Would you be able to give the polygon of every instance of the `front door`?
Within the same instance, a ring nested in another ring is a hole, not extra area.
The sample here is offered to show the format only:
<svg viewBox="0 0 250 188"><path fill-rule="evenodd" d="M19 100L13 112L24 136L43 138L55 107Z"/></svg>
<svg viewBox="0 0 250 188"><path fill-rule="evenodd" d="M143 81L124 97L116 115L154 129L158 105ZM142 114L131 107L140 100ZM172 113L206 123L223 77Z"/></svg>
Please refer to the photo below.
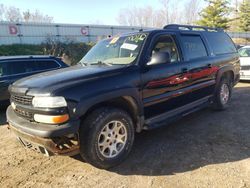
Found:
<svg viewBox="0 0 250 188"><path fill-rule="evenodd" d="M144 73L142 73L142 84L143 82L142 90L142 94L144 106L144 110L145 118L147 119L152 117L169 111L182 106L188 103L188 100L186 100L186 97L189 92L190 78L188 73L189 65L185 62L181 60L180 55L180 51L177 47L174 35L162 34L157 37L156 42L151 45L148 56L152 56L152 54L160 52L167 52L170 56L170 62L149 65L145 65L146 67ZM144 63L147 64L147 62Z"/></svg>

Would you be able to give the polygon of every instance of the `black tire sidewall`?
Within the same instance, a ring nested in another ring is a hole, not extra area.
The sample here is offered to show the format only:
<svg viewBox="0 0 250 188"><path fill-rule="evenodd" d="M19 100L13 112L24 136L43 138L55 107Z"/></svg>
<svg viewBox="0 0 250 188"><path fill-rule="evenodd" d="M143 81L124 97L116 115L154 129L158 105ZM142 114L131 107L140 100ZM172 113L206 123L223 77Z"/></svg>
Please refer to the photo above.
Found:
<svg viewBox="0 0 250 188"><path fill-rule="evenodd" d="M84 145L80 145L80 147L81 152L84 152L86 157L83 158L86 159L87 157L87 162L89 162L93 165L100 168L109 168L118 164L125 159L130 152L131 151L134 140L134 128L132 120L128 114L128 113L122 110L113 108L106 108L96 113L97 114L93 113L95 117L92 117L93 122L88 122L91 128L86 132L81 135L83 135L87 136L87 141L86 139ZM115 120L120 121L123 123L127 131L127 141L122 151L116 157L112 158L105 158L100 152L98 148L98 141L99 135L105 125L110 122ZM85 147L84 151L81 150L84 146ZM85 126L87 125L82 125Z"/></svg>
<svg viewBox="0 0 250 188"><path fill-rule="evenodd" d="M215 109L219 110L223 110L227 108L229 103L231 99L232 91L232 86L230 82L231 81L225 78L221 78L223 79L221 80L218 88L216 92L215 100L214 105ZM229 90L229 97L227 103L224 104L222 103L220 94L222 89L222 87L225 83L226 84Z"/></svg>

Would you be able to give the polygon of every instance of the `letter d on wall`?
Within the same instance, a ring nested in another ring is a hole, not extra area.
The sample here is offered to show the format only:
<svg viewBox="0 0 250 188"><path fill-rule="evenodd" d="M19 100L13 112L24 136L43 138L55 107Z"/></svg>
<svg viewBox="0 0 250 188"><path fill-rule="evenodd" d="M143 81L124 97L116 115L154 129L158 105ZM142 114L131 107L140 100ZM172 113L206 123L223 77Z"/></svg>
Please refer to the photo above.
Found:
<svg viewBox="0 0 250 188"><path fill-rule="evenodd" d="M18 32L18 30L16 26L10 25L9 28L9 34L14 35L16 35Z"/></svg>

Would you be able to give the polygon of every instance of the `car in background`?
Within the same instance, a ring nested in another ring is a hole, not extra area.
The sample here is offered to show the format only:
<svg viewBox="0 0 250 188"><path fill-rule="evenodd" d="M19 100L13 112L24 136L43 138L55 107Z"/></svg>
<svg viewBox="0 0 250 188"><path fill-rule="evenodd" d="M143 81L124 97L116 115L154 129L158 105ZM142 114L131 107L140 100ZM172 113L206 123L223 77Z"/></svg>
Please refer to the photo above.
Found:
<svg viewBox="0 0 250 188"><path fill-rule="evenodd" d="M240 74L240 80L250 80L250 46L247 46L240 48L238 51L240 55L240 63L241 67Z"/></svg>
<svg viewBox="0 0 250 188"><path fill-rule="evenodd" d="M58 69L68 67L68 65L63 62L60 58L58 58L51 56L3 56L1 57L0 58L0 107L6 106L9 102L9 98L10 96L8 90L8 86L19 79L38 73L46 71Z"/></svg>
<svg viewBox="0 0 250 188"><path fill-rule="evenodd" d="M237 50L238 50L246 45L237 44L239 45L236 45Z"/></svg>

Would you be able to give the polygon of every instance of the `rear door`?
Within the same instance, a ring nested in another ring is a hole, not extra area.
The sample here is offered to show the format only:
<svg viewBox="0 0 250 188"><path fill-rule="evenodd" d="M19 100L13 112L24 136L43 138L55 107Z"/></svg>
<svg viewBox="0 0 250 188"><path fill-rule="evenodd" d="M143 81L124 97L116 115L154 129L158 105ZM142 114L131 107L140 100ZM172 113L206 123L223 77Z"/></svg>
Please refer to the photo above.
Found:
<svg viewBox="0 0 250 188"><path fill-rule="evenodd" d="M219 68L215 64L215 59L209 55L210 51L206 45L206 41L203 36L198 33L193 33L188 32L180 34L180 38L184 54L185 60L190 66L188 72L189 77L191 82L190 87L192 90L188 97L190 102L192 102L210 96L214 92L216 74Z"/></svg>

